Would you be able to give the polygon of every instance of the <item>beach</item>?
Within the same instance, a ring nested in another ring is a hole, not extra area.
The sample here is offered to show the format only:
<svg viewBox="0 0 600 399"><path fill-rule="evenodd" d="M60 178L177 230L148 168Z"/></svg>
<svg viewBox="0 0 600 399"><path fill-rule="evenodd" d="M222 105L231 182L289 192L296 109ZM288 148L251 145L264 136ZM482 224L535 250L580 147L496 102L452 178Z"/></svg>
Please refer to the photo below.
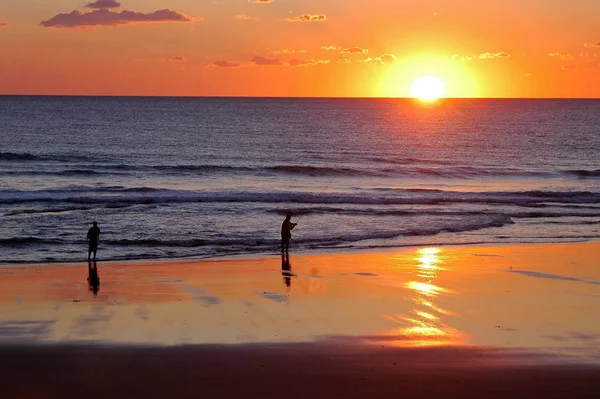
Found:
<svg viewBox="0 0 600 399"><path fill-rule="evenodd" d="M595 316L600 310L600 242L580 243L419 247L380 250L290 253L289 265L276 255L243 256L209 260L97 261L98 283L89 284L90 270L87 263L0 266L0 337L3 385L11 397L195 396L302 397L307 395L357 397L504 397L514 394L526 397L597 397L600 393L600 323Z"/></svg>
<svg viewBox="0 0 600 399"><path fill-rule="evenodd" d="M240 398L315 399L325 398L600 399L600 37L598 31L599 1L504 1L280 0L198 1L0 1L0 399Z"/></svg>

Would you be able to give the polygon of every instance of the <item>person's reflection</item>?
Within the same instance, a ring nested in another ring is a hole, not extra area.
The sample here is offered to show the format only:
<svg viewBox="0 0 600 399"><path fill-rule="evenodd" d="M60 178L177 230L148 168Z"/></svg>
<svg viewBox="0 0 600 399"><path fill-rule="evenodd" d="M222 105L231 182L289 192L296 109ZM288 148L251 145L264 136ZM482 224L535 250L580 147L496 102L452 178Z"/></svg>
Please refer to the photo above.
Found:
<svg viewBox="0 0 600 399"><path fill-rule="evenodd" d="M291 287L291 278L293 275L291 269L290 261L289 257L289 253L283 253L282 251L282 274L285 286L287 287Z"/></svg>
<svg viewBox="0 0 600 399"><path fill-rule="evenodd" d="M88 262L88 279L87 279L89 287L89 290L92 291L95 296L97 295L99 291L100 281L98 274L97 265L96 261L92 261L94 262Z"/></svg>

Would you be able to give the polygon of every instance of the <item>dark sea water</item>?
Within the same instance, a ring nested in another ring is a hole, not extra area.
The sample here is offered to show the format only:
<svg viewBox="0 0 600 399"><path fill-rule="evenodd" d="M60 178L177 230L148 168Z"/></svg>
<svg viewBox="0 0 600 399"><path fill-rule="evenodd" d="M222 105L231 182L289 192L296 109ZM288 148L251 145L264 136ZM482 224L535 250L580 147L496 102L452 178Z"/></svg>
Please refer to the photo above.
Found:
<svg viewBox="0 0 600 399"><path fill-rule="evenodd" d="M296 251L478 243L532 243L594 240L600 238L600 100L449 100L428 108L409 100L359 99L110 98L44 97L0 97L0 263L78 261L87 258L86 234L90 221L97 220L102 231L99 259L203 257L277 252L281 224L289 209L301 220L293 232L292 249Z"/></svg>

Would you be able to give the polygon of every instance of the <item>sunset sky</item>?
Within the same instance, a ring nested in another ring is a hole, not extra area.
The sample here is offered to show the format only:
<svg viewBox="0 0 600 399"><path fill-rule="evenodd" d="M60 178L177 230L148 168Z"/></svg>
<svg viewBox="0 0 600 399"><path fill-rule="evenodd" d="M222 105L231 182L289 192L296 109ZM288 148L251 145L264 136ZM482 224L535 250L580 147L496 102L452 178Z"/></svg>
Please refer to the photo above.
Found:
<svg viewBox="0 0 600 399"><path fill-rule="evenodd" d="M600 1L593 0L260 0L1 0L0 5L0 94L155 95L216 96L277 96L408 97L413 80L423 76L436 76L445 83L447 97L600 97Z"/></svg>

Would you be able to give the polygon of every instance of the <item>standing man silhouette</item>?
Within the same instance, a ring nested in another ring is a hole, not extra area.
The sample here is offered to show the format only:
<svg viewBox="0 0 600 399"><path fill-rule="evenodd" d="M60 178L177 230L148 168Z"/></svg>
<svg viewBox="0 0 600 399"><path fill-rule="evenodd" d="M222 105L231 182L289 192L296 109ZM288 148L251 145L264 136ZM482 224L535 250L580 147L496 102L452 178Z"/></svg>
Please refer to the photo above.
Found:
<svg viewBox="0 0 600 399"><path fill-rule="evenodd" d="M298 224L291 222L292 213L288 211L286 218L282 224L281 233L282 240L281 243L281 249L282 253L288 253L289 249L289 244L291 237L291 230Z"/></svg>
<svg viewBox="0 0 600 399"><path fill-rule="evenodd" d="M94 221L92 227L88 230L87 237L89 244L88 260L89 262L90 258L92 251L94 255L93 258L95 261L96 257L97 249L99 241L100 230L97 225L97 221Z"/></svg>

